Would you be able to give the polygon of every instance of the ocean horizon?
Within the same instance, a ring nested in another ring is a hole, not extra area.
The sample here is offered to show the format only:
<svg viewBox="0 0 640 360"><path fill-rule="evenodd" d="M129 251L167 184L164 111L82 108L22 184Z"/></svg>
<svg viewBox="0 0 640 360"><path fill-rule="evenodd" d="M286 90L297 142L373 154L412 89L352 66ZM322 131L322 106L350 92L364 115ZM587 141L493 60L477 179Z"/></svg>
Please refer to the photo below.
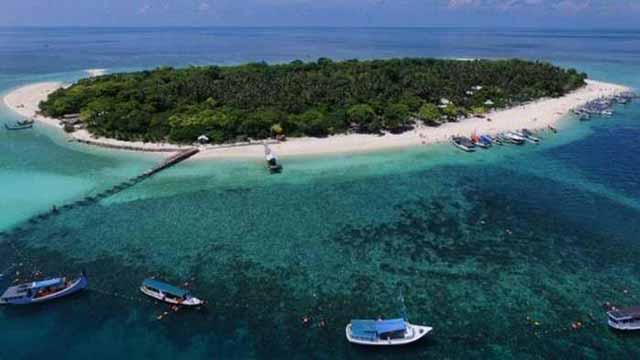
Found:
<svg viewBox="0 0 640 360"><path fill-rule="evenodd" d="M606 324L606 305L639 305L640 207L640 102L615 106L613 116L582 122L567 116L557 134L544 133L541 145L496 147L469 155L446 144L365 153L282 158L286 170L280 175L268 175L261 160L232 159L188 161L100 201L84 201L158 164L159 155L103 149L67 142L59 130L38 124L29 132L0 131L0 275L0 288L38 273L49 276L89 273L89 290L53 303L25 308L0 307L0 359L67 358L245 359L310 358L326 359L351 358L633 358L640 355L638 336L612 331ZM277 63L326 57L338 60L407 57L466 58L519 58L545 61L586 72L590 78L640 89L640 30L594 30L486 28L202 27L191 28L121 27L0 27L0 96L22 85L44 81L72 82L87 76L87 69L106 69L110 73L142 70L159 66L232 65L258 61ZM343 331L352 318L400 317L403 296L410 321L435 327L432 335L406 348L375 350L349 345ZM137 288L146 277L158 277L187 288L209 302L203 309L174 311L143 296ZM0 104L0 124L19 120L19 116ZM37 217L63 204L75 204L56 215Z"/></svg>

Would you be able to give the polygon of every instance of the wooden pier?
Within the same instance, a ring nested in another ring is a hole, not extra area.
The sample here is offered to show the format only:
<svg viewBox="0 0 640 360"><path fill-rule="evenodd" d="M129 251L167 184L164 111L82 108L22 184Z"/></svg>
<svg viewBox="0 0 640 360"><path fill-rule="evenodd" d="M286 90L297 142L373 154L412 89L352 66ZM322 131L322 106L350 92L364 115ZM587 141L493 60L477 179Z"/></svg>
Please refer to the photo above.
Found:
<svg viewBox="0 0 640 360"><path fill-rule="evenodd" d="M153 168L145 172L144 175L149 176L153 175L191 157L199 152L199 149L195 148L190 148L192 149L187 149L179 152L172 156L164 160L164 161Z"/></svg>
<svg viewBox="0 0 640 360"><path fill-rule="evenodd" d="M47 212L35 215L25 221L25 224L35 225L53 216L58 216L61 212L70 210L74 208L88 206L127 189L156 174L185 160L198 153L199 149L195 148L191 148L180 151L166 159L154 167L135 177L126 180L110 188L92 196L88 196L82 199L58 207L54 207ZM9 231L0 233L0 239L7 236L14 236L25 229L18 227Z"/></svg>

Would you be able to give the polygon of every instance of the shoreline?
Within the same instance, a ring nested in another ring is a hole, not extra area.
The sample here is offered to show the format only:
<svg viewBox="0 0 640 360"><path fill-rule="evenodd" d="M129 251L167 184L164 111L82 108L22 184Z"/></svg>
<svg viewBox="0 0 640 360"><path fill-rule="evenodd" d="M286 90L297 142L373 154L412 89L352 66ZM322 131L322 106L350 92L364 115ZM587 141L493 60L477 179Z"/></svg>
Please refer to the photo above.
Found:
<svg viewBox="0 0 640 360"><path fill-rule="evenodd" d="M271 148L280 156L343 154L361 153L448 142L451 136L460 135L468 136L472 133L493 134L525 128L532 130L540 130L556 124L572 110L600 97L610 97L632 89L621 85L591 80L587 80L587 85L560 98L545 98L512 108L493 111L485 114L485 118L472 117L456 122L451 122L435 127L424 126L399 134L387 134L383 136L368 134L345 134L335 135L324 138L291 138L284 142L272 143ZM74 141L95 146L122 150L152 152L173 152L195 147L201 150L193 159L249 158L264 158L262 141L230 145L208 145L198 146L155 143L131 142L93 136L85 129L65 134ZM61 82L42 82L28 85L12 90L3 97L4 104L10 109L23 117L30 118L47 125L56 127L63 131L58 119L37 115L39 102L47 98L50 93L63 86Z"/></svg>

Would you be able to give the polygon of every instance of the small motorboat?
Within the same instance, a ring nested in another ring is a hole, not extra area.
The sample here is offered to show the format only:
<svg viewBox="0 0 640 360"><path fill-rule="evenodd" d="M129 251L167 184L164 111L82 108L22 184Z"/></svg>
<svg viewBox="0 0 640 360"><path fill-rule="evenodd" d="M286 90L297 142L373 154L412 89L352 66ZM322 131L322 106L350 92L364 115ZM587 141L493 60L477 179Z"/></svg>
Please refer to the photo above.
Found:
<svg viewBox="0 0 640 360"><path fill-rule="evenodd" d="M427 335L433 328L428 326L414 325L401 318L396 319L384 320L352 320L346 327L346 336L348 341L355 344L363 345L384 346L403 345L415 342Z"/></svg>
<svg viewBox="0 0 640 360"><path fill-rule="evenodd" d="M608 318L608 325L613 328L619 330L640 330L640 306L636 306L620 309L613 309L607 312Z"/></svg>
<svg viewBox="0 0 640 360"><path fill-rule="evenodd" d="M66 278L55 278L27 283L9 287L0 298L0 304L26 305L27 304L40 303L56 299L70 295L86 288L88 284L87 278L84 271L81 276L73 280L69 280Z"/></svg>
<svg viewBox="0 0 640 360"><path fill-rule="evenodd" d="M22 130L29 129L33 128L33 121L31 120L27 120L23 121L19 121L12 125L7 124L5 123L4 125L6 130Z"/></svg>
<svg viewBox="0 0 640 360"><path fill-rule="evenodd" d="M511 143L520 145L524 143L526 141L525 138L513 132L507 132L503 134L506 139L508 139Z"/></svg>
<svg viewBox="0 0 640 360"><path fill-rule="evenodd" d="M458 148L466 152L473 152L475 151L474 147L475 147L474 143L469 139L464 137L458 136L456 137L452 137L451 140L452 144Z"/></svg>
<svg viewBox="0 0 640 360"><path fill-rule="evenodd" d="M471 141L472 141L474 145L484 149L489 149L487 148L491 147L491 144L492 143L483 141L481 137L474 133L471 137Z"/></svg>
<svg viewBox="0 0 640 360"><path fill-rule="evenodd" d="M504 145L503 141L495 137L488 135L482 135L481 138L484 141L490 142L491 144Z"/></svg>
<svg viewBox="0 0 640 360"><path fill-rule="evenodd" d="M534 135L530 130L526 129L522 129L521 133L522 133L525 138L532 142L536 143L540 142L540 138L534 136Z"/></svg>
<svg viewBox="0 0 640 360"><path fill-rule="evenodd" d="M140 289L144 294L156 299L173 305L192 306L198 306L204 304L204 301L192 296L187 290L179 288L159 280L153 279L145 279L141 285Z"/></svg>
<svg viewBox="0 0 640 360"><path fill-rule="evenodd" d="M512 141L507 137L503 134L497 134L495 137L497 141L499 141L503 143L503 144L512 143Z"/></svg>
<svg viewBox="0 0 640 360"><path fill-rule="evenodd" d="M485 146L490 147L492 146L494 142L492 138L486 135L480 135L478 139L478 143L484 144Z"/></svg>
<svg viewBox="0 0 640 360"><path fill-rule="evenodd" d="M267 144L264 144L264 147L265 159L267 163L267 167L271 173L280 173L283 169L282 165L278 163L278 160L276 156L272 151Z"/></svg>

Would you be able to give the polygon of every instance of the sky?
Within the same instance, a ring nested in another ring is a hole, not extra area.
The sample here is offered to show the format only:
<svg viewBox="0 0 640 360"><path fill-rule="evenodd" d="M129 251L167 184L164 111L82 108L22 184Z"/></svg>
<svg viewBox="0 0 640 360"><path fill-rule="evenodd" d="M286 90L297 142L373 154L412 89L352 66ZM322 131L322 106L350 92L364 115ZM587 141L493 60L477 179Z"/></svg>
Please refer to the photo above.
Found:
<svg viewBox="0 0 640 360"><path fill-rule="evenodd" d="M527 27L572 28L640 28L640 0L0 0L0 26L358 26L373 27L396 26L421 27L440 26Z"/></svg>

